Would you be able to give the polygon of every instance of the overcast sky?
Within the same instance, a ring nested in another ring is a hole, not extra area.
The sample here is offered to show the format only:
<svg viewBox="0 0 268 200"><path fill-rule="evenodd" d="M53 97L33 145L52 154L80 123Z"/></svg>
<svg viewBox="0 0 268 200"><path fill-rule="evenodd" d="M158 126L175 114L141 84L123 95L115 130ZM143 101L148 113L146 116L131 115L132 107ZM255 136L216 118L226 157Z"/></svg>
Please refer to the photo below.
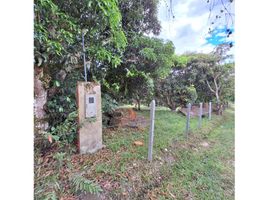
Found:
<svg viewBox="0 0 268 200"><path fill-rule="evenodd" d="M160 35L157 37L171 40L174 44L177 50L175 50L177 54L181 54L187 51L194 51L207 53L213 50L214 46L218 44L225 41L234 41L234 34L227 38L225 33L226 29L226 24L228 24L229 29L232 23L230 16L226 18L224 14L221 15L221 18L215 21L216 15L221 14L220 10L224 8L223 7L220 0L214 0L215 3L209 21L209 9L211 5L207 3L207 0L173 0L173 11L175 18L171 16L169 18L169 14L167 4L169 7L169 0L160 0L160 3L158 13L158 17L161 23L162 29ZM225 5L231 13L234 13L234 3L230 4ZM215 31L210 34L208 32L210 27L214 27L218 27ZM214 20L214 25L210 24ZM233 28L230 29L234 32ZM224 3L227 0L223 0ZM234 15L232 19L234 20Z"/></svg>

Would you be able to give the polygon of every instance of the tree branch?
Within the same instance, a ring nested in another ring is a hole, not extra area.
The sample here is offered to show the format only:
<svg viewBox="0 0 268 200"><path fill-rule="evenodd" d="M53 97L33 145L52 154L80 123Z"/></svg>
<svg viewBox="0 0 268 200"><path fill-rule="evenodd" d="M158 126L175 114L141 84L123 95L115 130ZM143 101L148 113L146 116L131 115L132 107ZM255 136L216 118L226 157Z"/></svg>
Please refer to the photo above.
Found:
<svg viewBox="0 0 268 200"><path fill-rule="evenodd" d="M214 81L216 91L218 91L218 85L216 81L216 79L215 77L213 81Z"/></svg>
<svg viewBox="0 0 268 200"><path fill-rule="evenodd" d="M210 90L214 93L215 93L215 92L210 85L207 79L206 82Z"/></svg>
<svg viewBox="0 0 268 200"><path fill-rule="evenodd" d="M224 3L223 4L223 0L221 0L221 3L226 11L230 17L232 22L232 26L233 24L233 19L231 14L227 8L226 7Z"/></svg>

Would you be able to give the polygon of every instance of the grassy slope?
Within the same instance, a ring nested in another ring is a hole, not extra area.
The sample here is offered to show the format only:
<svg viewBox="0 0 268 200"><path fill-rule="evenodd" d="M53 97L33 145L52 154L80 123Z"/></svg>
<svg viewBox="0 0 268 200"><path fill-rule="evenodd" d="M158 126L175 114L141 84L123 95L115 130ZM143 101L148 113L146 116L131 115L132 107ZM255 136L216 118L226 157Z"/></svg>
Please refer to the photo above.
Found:
<svg viewBox="0 0 268 200"><path fill-rule="evenodd" d="M148 129L141 132L126 130L111 136L105 136L105 142L110 149L116 153L115 157L121 157L121 167L118 167L118 162L114 165L109 165L110 169L114 169L114 173L128 171L128 175L125 181L132 190L123 189L114 192L116 197L120 193L128 193L127 198L151 198L164 199L168 198L173 199L185 199L189 198L200 199L234 199L233 185L234 181L234 169L233 165L234 153L234 120L233 111L229 110L222 116L214 116L213 120L209 122L207 119L203 119L203 129L197 130L197 118L191 120L191 133L187 142L184 137L185 123L185 117L165 110L157 110L155 123L154 158L153 164L146 161L147 155ZM145 145L141 147L136 147L131 144L136 140L143 141ZM139 113L149 118L149 111L143 111ZM135 171L135 176L130 172L136 169L131 163L135 163L139 171ZM131 181L134 176L134 180L140 179L137 184ZM201 146L205 141L209 146L207 147ZM125 197L119 195L121 199Z"/></svg>
<svg viewBox="0 0 268 200"><path fill-rule="evenodd" d="M162 183L160 190L164 191L177 199L230 199L234 199L234 118L233 111L227 111L223 117L225 121L221 124L219 119L215 119L210 125L210 127L205 128L198 133L193 133L198 136L192 137L186 147L180 148L182 147L175 148L175 156L176 160L171 167L163 167L170 178ZM207 147L203 147L202 145L205 141L210 145ZM163 195L160 195L158 199L162 199ZM211 127L218 125L215 129ZM211 132L207 131L211 128Z"/></svg>
<svg viewBox="0 0 268 200"><path fill-rule="evenodd" d="M164 109L157 109L155 117L155 135L153 155L153 162L147 162L147 148L149 127L143 130L131 129L124 129L108 130L104 131L104 144L108 147L92 155L68 155L69 161L65 161L64 167L57 173L57 162L50 158L50 164L46 162L46 167L40 166L36 171L36 186L35 193L39 192L43 193L50 188L46 187L46 183L52 183L45 180L56 176L61 189L56 192L60 198L67 194L73 196L67 181L70 174L77 173L81 173L85 177L97 183L102 187L103 191L101 195L104 199L234 199L234 114L232 109L227 110L223 116L213 116L212 122L203 118L203 129L197 129L197 119L191 119L191 132L187 141L185 138L185 117ZM132 144L135 140L143 141L145 146L136 146ZM149 111L145 110L137 113L149 118Z"/></svg>

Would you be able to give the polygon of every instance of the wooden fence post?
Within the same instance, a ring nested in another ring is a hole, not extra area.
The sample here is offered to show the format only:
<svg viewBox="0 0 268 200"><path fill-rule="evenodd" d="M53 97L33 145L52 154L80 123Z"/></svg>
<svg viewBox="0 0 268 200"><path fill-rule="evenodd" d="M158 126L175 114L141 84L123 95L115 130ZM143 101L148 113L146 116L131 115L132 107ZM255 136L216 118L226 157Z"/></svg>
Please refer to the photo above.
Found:
<svg viewBox="0 0 268 200"><path fill-rule="evenodd" d="M151 161L152 161L153 146L154 136L154 127L155 111L155 100L152 100L151 104L150 105L150 130L149 137L148 152L148 160Z"/></svg>

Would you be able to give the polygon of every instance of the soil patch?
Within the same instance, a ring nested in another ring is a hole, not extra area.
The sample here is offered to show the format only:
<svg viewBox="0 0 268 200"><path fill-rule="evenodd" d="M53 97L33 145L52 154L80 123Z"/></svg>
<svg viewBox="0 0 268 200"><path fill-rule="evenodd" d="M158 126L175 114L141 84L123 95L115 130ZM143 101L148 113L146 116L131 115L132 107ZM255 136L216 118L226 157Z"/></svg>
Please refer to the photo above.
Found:
<svg viewBox="0 0 268 200"><path fill-rule="evenodd" d="M111 128L116 127L114 128L120 127L139 128L144 128L148 126L149 124L149 120L144 117L139 115L131 108L122 108L115 110L112 114L109 123L108 128Z"/></svg>

